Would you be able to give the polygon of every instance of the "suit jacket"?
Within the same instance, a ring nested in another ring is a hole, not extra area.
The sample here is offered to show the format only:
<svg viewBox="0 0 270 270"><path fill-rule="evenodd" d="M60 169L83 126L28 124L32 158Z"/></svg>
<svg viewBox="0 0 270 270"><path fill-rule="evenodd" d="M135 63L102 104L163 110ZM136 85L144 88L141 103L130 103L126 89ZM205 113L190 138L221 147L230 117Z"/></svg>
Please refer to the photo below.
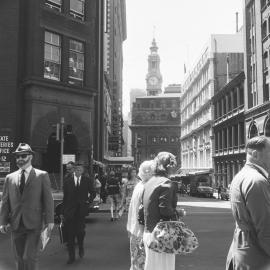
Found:
<svg viewBox="0 0 270 270"><path fill-rule="evenodd" d="M63 200L63 212L65 219L70 219L74 218L75 214L79 214L79 216L83 217L87 215L88 214L89 202L93 198L94 198L96 193L95 190L94 185L94 181L92 180L88 177L83 175L81 177L79 189L78 191L74 181L74 177L73 175L65 179L63 190L64 195Z"/></svg>
<svg viewBox="0 0 270 270"><path fill-rule="evenodd" d="M231 269L229 265L233 265L233 269L238 270L246 269L251 270L265 270L270 269L270 183L260 171L258 168L251 164L246 164L242 170L235 176L231 184L231 207L236 226L232 243L227 259L227 265L226 269Z"/></svg>
<svg viewBox="0 0 270 270"><path fill-rule="evenodd" d="M54 205L50 185L50 180L47 172L32 168L26 183L22 195L19 190L20 170L17 171L6 176L3 192L2 203L0 210L0 225L5 225L11 223L11 230L17 230L19 226L20 220L22 218L24 224L27 229L41 229L44 223L46 224L54 222Z"/></svg>
<svg viewBox="0 0 270 270"><path fill-rule="evenodd" d="M145 231L152 232L157 223L161 220L175 220L176 218L177 195L176 192L175 187L172 182L172 181L167 178L158 176L154 176L144 184L143 202L145 217Z"/></svg>

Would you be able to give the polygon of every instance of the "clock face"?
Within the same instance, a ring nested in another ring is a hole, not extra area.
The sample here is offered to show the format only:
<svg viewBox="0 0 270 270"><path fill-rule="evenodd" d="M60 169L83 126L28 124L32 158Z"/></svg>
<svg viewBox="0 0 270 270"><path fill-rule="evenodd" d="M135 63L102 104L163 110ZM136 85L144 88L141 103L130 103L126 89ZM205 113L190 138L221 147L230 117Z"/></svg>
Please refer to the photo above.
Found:
<svg viewBox="0 0 270 270"><path fill-rule="evenodd" d="M156 77L150 77L149 80L149 84L152 85L156 85L158 82L158 78Z"/></svg>

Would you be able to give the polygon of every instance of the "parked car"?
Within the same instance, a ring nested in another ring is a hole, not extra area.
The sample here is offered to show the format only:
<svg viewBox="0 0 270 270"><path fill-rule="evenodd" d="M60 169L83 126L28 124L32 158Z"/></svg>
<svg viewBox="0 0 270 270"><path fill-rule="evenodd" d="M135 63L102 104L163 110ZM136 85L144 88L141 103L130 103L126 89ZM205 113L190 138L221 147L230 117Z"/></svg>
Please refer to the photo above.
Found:
<svg viewBox="0 0 270 270"><path fill-rule="evenodd" d="M196 185L191 186L190 193L191 196L195 196L202 197L200 196L209 197L213 197L214 190L210 185L208 182L197 182Z"/></svg>
<svg viewBox="0 0 270 270"><path fill-rule="evenodd" d="M226 201L230 200L230 190L227 188L222 188L221 191L220 196L222 201L223 200L228 200Z"/></svg>

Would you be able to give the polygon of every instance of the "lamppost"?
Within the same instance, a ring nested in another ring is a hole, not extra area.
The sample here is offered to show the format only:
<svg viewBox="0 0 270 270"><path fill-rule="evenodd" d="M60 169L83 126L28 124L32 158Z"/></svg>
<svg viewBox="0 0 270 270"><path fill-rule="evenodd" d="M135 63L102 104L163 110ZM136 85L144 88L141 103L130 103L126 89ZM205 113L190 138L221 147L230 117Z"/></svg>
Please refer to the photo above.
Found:
<svg viewBox="0 0 270 270"><path fill-rule="evenodd" d="M65 122L64 117L61 117L60 124L60 135L61 133L60 138L60 189L62 188L63 184L63 162L64 146L64 126Z"/></svg>

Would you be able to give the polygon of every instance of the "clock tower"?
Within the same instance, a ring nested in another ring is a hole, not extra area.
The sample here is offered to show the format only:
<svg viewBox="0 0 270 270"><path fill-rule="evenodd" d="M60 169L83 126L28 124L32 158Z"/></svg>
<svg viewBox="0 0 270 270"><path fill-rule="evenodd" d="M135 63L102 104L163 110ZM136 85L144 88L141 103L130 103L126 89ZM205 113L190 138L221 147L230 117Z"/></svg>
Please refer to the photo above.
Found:
<svg viewBox="0 0 270 270"><path fill-rule="evenodd" d="M152 44L150 48L150 54L148 57L148 72L146 78L147 88L146 88L148 97L149 96L154 96L159 95L162 91L162 76L160 72L160 58L157 52L158 48L155 39L153 39Z"/></svg>

